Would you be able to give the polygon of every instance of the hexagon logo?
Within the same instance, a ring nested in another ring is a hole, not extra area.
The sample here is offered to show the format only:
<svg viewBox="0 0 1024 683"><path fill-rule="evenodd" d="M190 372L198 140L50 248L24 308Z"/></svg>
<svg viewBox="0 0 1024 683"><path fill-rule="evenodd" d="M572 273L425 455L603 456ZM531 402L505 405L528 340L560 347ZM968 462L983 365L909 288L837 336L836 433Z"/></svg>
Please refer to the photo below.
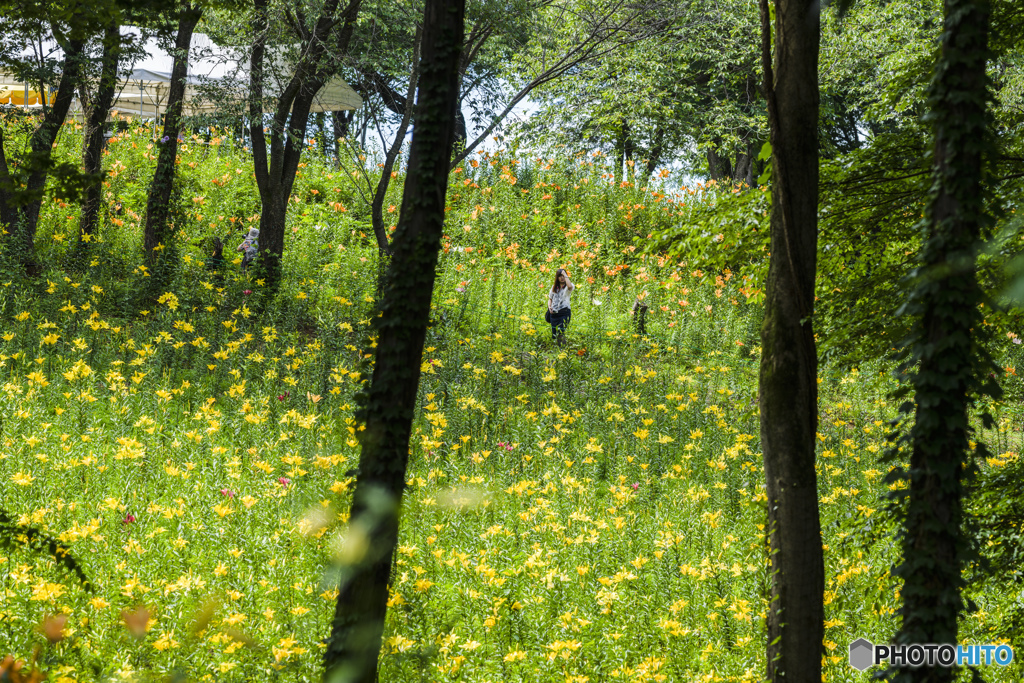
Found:
<svg viewBox="0 0 1024 683"><path fill-rule="evenodd" d="M862 672L874 664L873 650L874 648L872 643L863 638L860 638L850 644L849 649L849 662L852 667Z"/></svg>

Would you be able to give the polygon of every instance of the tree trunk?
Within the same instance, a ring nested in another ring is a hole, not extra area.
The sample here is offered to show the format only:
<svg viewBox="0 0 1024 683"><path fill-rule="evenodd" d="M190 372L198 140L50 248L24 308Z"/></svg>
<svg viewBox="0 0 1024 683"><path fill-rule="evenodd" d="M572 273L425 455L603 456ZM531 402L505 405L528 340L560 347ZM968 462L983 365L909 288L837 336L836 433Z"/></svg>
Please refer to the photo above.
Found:
<svg viewBox="0 0 1024 683"><path fill-rule="evenodd" d="M976 251L986 218L982 177L983 157L990 144L986 66L991 7L987 0L945 0L941 49L928 95L934 139L933 184L926 213L919 282L907 304L915 319L908 347L911 379L915 397L915 419L910 434L909 498L902 540L902 561L893 572L903 580L900 630L895 637L896 644L958 642L958 620L963 609L962 572L966 546L962 525L965 467L971 460L968 409L974 396L985 392L984 379L989 364L977 338L984 325L979 307L982 297L976 277ZM955 679L953 668L902 666L895 681L944 683ZM978 444L976 459L984 458L984 445ZM997 399L998 388L987 390Z"/></svg>
<svg viewBox="0 0 1024 683"><path fill-rule="evenodd" d="M316 127L316 135L317 147L321 155L326 159L328 154L326 135L326 114L323 112L316 112L314 116Z"/></svg>
<svg viewBox="0 0 1024 683"><path fill-rule="evenodd" d="M4 192L4 205L0 215L13 238L18 241L22 262L31 276L38 273L38 267L33 256L35 235L42 204L45 186L52 160L52 149L58 133L66 118L79 81L84 57L85 39L70 40L65 49L62 71L53 106L45 108L43 120L33 133L30 142L31 151L23 163L29 170L27 181L23 189L17 187L4 159L0 172L1 180L10 181L10 186ZM22 200L18 201L17 194L23 194Z"/></svg>
<svg viewBox="0 0 1024 683"><path fill-rule="evenodd" d="M341 161L341 146L340 139L349 137L349 129L354 116L354 109L347 111L331 111L333 128L333 142L336 167L340 167Z"/></svg>
<svg viewBox="0 0 1024 683"><path fill-rule="evenodd" d="M625 120L621 120L619 130L617 131L615 149L615 158L614 181L616 186L620 185L623 180L623 173L625 166L626 128Z"/></svg>
<svg viewBox="0 0 1024 683"><path fill-rule="evenodd" d="M172 235L170 220L171 197L175 179L178 142L186 85L191 41L195 27L202 15L203 7L197 4L193 5L187 0L180 6L167 108L164 117L163 135L160 140L158 158L148 195L144 236L144 248L147 259L153 263Z"/></svg>
<svg viewBox="0 0 1024 683"><path fill-rule="evenodd" d="M468 141L468 132L466 120L460 105L457 109L456 116L456 131L454 144L459 150L464 149Z"/></svg>
<svg viewBox="0 0 1024 683"><path fill-rule="evenodd" d="M117 70L121 50L120 23L114 20L106 27L103 40L103 51L100 76L95 98L92 98L86 125L83 155L83 169L85 173L96 176L102 172L102 154L105 142L104 126L112 104L117 85ZM97 227L102 194L102 184L96 183L88 186L84 191L79 225L78 250L93 239Z"/></svg>
<svg viewBox="0 0 1024 683"><path fill-rule="evenodd" d="M287 206L305 142L310 110L315 97L330 76L332 69L326 65L327 45L331 44L340 56L346 54L351 39L361 0L350 0L341 17L336 16L339 0L327 0L323 5L312 32L303 41L302 57L293 75L281 93L270 126L269 154L264 125L263 98L264 60L269 22L269 0L255 0L255 36L250 61L250 83L249 114L255 177L262 204L260 219L260 267L270 288L276 288L280 280Z"/></svg>
<svg viewBox="0 0 1024 683"><path fill-rule="evenodd" d="M628 122L624 120L622 125L623 133L623 145L624 179L630 182L635 180L634 160L635 144L632 135L632 131Z"/></svg>
<svg viewBox="0 0 1024 683"><path fill-rule="evenodd" d="M4 131L0 127L0 228L12 232L17 222L18 214L14 199L14 180L12 176L6 155Z"/></svg>
<svg viewBox="0 0 1024 683"><path fill-rule="evenodd" d="M664 143L665 135L665 127L660 124L656 130L652 146L649 151L644 170L643 182L645 185L650 183L651 178L664 153L665 147Z"/></svg>
<svg viewBox="0 0 1024 683"><path fill-rule="evenodd" d="M717 182L730 179L732 174L731 164L728 158L723 156L718 153L717 149L709 149L706 154L709 167L709 174L711 179Z"/></svg>
<svg viewBox="0 0 1024 683"><path fill-rule="evenodd" d="M753 187L753 162L755 157L752 145L748 145L747 150L738 154L732 173L732 181L734 184L745 183L749 187Z"/></svg>
<svg viewBox="0 0 1024 683"><path fill-rule="evenodd" d="M349 557L343 571L332 629L325 655L325 681L342 680L367 683L375 680L388 596L390 572L398 535L398 513L405 484L411 430L438 255L442 236L448 172L454 138L458 93L457 66L463 41L464 0L427 0L424 15L421 72L415 126L400 219L393 244L393 256L383 299L375 364L370 388L360 416L366 427L361 433L362 448L349 525L350 541L359 536L367 542L365 554Z"/></svg>
<svg viewBox="0 0 1024 683"><path fill-rule="evenodd" d="M767 529L772 578L768 615L767 676L769 681L821 682L824 574L815 462L817 419L817 358L812 322L816 267L818 176L817 139L805 131L816 130L818 115L818 89L819 9L816 0L776 0L775 66L773 71L768 0L761 0L762 55L773 157L772 205L770 223L770 258L763 325L759 385L760 430L768 503Z"/></svg>
<svg viewBox="0 0 1024 683"><path fill-rule="evenodd" d="M371 208L372 227L378 244L379 256L382 262L386 260L389 252L388 238L383 216L383 206L390 183L392 171L405 139L412 117L419 71L419 57L421 32L418 28L414 46L412 66L407 97L405 99L405 109L402 120L397 130L392 144L387 152L382 171L381 177L376 188ZM456 143L457 139L458 124L456 124Z"/></svg>

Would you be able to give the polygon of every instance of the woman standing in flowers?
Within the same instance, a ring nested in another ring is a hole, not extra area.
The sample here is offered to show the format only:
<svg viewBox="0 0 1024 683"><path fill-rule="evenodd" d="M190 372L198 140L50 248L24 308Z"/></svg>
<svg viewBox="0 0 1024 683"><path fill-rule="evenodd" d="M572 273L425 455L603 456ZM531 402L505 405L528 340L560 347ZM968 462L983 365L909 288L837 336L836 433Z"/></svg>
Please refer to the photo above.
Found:
<svg viewBox="0 0 1024 683"><path fill-rule="evenodd" d="M548 294L548 317L552 330L552 339L560 344L564 343L564 332L571 319L570 296L576 286L570 281L565 269L560 268L556 271L554 283Z"/></svg>
<svg viewBox="0 0 1024 683"><path fill-rule="evenodd" d="M236 249L237 252L244 252L243 260L241 265L243 270L254 260L258 252L258 245L259 229L255 228L250 228L245 239Z"/></svg>

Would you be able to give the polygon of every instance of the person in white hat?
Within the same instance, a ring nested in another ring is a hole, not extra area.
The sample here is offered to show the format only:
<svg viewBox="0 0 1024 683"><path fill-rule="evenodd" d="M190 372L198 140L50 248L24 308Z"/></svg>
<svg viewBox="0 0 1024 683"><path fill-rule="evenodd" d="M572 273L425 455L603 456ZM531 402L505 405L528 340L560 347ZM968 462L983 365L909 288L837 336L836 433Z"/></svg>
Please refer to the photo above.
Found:
<svg viewBox="0 0 1024 683"><path fill-rule="evenodd" d="M236 248L236 252L244 252L242 267L243 270L254 260L258 252L258 247L259 229L255 228L250 228L244 241Z"/></svg>

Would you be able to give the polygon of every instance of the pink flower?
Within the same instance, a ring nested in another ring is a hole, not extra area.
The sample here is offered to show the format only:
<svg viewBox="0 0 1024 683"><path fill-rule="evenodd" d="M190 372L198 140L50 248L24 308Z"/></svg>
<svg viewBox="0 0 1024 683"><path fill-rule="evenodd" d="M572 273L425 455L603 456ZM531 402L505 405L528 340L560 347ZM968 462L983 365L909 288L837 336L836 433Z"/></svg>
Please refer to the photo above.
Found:
<svg viewBox="0 0 1024 683"><path fill-rule="evenodd" d="M638 490L639 486L639 483L634 482L631 486L634 491Z"/></svg>
<svg viewBox="0 0 1024 683"><path fill-rule="evenodd" d="M247 296L251 294L253 290L249 290L247 289L243 291L243 294Z"/></svg>
<svg viewBox="0 0 1024 683"><path fill-rule="evenodd" d="M287 487L291 482L292 481L288 478L284 477L280 477L277 481L283 487Z"/></svg>
<svg viewBox="0 0 1024 683"><path fill-rule="evenodd" d="M136 518L135 516L131 514L127 514L123 520L122 519L122 523L126 525L129 524L136 522Z"/></svg>
<svg viewBox="0 0 1024 683"><path fill-rule="evenodd" d="M234 492L228 489L224 488L225 489L220 489L220 494L223 496L230 498L234 498L235 494Z"/></svg>

